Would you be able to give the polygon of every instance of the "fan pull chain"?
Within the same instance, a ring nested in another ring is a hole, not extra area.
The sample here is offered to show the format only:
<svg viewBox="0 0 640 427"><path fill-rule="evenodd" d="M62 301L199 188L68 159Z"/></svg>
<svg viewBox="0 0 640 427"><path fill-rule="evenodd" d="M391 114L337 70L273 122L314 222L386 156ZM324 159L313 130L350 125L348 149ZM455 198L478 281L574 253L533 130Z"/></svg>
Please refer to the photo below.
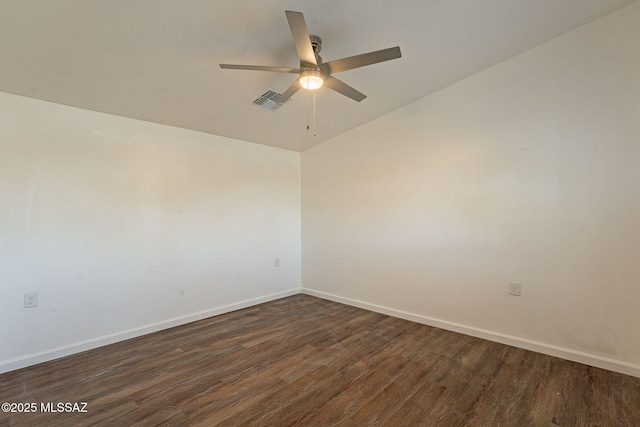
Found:
<svg viewBox="0 0 640 427"><path fill-rule="evenodd" d="M306 129L308 133L310 130L309 116L310 106L311 100L309 92L307 90L307 124Z"/></svg>
<svg viewBox="0 0 640 427"><path fill-rule="evenodd" d="M314 134L313 136L315 140L316 136L316 92L314 89L313 94L313 125Z"/></svg>
<svg viewBox="0 0 640 427"><path fill-rule="evenodd" d="M314 90L312 91L307 91L307 123L306 128L307 132L311 132L310 131L313 126L313 138L315 139L317 138L316 129L316 91ZM311 99L309 92L313 92L313 99ZM310 119L311 109L312 111L312 121L310 124Z"/></svg>

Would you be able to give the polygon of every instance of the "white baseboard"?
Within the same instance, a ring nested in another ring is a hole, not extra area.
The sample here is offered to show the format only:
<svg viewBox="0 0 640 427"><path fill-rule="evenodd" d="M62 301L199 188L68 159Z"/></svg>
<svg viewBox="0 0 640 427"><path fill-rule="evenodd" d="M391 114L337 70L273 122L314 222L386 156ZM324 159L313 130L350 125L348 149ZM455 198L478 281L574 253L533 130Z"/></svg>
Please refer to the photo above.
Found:
<svg viewBox="0 0 640 427"><path fill-rule="evenodd" d="M306 288L302 288L302 293L313 296L376 312L399 318L443 329L500 343L588 365L640 378L640 365L630 363L544 343L473 327L391 308Z"/></svg>
<svg viewBox="0 0 640 427"><path fill-rule="evenodd" d="M301 293L299 288L290 290L246 300L231 304L194 313L120 332L99 337L36 353L17 358L0 361L0 373L3 373L48 361L103 346L159 331L181 325L252 306Z"/></svg>

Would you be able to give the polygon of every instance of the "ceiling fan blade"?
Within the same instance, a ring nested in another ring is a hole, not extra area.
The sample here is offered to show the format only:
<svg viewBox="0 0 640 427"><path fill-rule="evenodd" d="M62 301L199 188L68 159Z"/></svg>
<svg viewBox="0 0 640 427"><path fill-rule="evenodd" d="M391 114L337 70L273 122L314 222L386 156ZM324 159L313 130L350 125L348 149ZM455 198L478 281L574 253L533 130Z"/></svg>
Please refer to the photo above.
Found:
<svg viewBox="0 0 640 427"><path fill-rule="evenodd" d="M296 50L301 63L303 66L317 68L317 64L314 51L310 39L310 37L303 14L300 12L286 10L285 12L290 28L294 41Z"/></svg>
<svg viewBox="0 0 640 427"><path fill-rule="evenodd" d="M263 66L251 65L224 64L220 64L220 67L224 69L233 69L244 70L263 71L276 72L287 73L298 73L302 70L296 68L282 67Z"/></svg>
<svg viewBox="0 0 640 427"><path fill-rule="evenodd" d="M346 96L358 102L363 101L367 96L365 95L338 79L332 76L324 76L324 86L329 88Z"/></svg>
<svg viewBox="0 0 640 427"><path fill-rule="evenodd" d="M360 67L399 58L401 57L401 53L400 48L397 46L390 48L376 51L340 59L327 62L321 65L321 69L324 74L332 74Z"/></svg>
<svg viewBox="0 0 640 427"><path fill-rule="evenodd" d="M294 94L300 89L300 85L298 81L298 79L296 79L287 89L282 95L281 95L274 101L278 103L283 103L286 101Z"/></svg>

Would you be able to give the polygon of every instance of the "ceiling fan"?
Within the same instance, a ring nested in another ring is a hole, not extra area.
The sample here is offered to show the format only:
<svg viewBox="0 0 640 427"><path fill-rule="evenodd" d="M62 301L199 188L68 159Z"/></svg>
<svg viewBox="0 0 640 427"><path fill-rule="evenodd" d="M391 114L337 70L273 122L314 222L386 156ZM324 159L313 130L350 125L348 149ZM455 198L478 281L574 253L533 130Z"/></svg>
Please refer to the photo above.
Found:
<svg viewBox="0 0 640 427"><path fill-rule="evenodd" d="M291 84L286 91L275 100L278 103L283 103L287 100L301 88L312 90L325 86L358 102L362 101L367 96L333 76L336 73L402 57L399 46L348 57L323 63L322 58L318 55L322 47L321 37L309 34L303 14L299 12L286 10L286 15L300 62L299 68L248 65L220 64L222 69L232 69L275 72L298 74L298 79Z"/></svg>

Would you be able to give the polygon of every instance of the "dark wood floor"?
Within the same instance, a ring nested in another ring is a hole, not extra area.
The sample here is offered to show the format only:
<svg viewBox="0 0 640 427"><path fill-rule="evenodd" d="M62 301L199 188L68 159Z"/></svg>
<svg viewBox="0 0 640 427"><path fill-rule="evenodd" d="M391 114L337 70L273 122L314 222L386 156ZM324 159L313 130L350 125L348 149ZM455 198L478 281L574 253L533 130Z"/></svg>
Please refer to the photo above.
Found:
<svg viewBox="0 0 640 427"><path fill-rule="evenodd" d="M0 402L37 403L37 413L0 413L0 426L138 425L311 426L349 425L432 426L640 426L640 379L446 331L307 296L297 295L16 371L0 375ZM40 403L87 402L86 413L42 413Z"/></svg>

